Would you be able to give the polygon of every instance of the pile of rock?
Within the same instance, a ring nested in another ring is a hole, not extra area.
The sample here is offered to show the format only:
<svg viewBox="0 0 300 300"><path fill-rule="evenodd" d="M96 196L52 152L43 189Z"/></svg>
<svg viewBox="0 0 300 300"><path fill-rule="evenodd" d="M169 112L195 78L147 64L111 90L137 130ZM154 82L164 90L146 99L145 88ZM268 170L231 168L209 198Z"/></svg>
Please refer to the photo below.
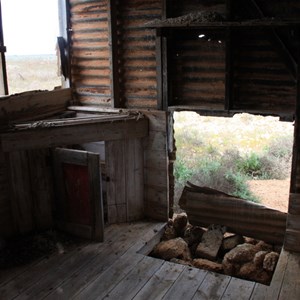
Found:
<svg viewBox="0 0 300 300"><path fill-rule="evenodd" d="M207 229L189 224L186 214L179 214L174 219L169 221L160 243L156 245L150 255L162 259L220 273L266 284L270 284L278 259L281 248L279 246L271 245L261 241L235 234L226 232L226 228L219 225L212 225Z"/></svg>

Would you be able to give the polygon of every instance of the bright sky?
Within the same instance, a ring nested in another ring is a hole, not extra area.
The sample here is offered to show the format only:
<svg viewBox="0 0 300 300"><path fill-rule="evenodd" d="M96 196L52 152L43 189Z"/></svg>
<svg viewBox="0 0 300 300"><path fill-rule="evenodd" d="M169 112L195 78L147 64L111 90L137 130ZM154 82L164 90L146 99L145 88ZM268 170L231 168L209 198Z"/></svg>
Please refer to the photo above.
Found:
<svg viewBox="0 0 300 300"><path fill-rule="evenodd" d="M59 34L58 19L58 0L1 0L3 21L4 43L7 48L7 55L32 54L55 54L56 39Z"/></svg>

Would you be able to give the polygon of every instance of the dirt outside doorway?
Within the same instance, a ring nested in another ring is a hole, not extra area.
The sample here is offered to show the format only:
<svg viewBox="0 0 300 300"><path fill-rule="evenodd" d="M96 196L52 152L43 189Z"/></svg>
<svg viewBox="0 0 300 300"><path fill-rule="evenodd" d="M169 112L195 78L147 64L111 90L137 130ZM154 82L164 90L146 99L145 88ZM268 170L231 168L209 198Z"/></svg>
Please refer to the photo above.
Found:
<svg viewBox="0 0 300 300"><path fill-rule="evenodd" d="M290 186L290 179L283 180L251 180L247 182L252 192L259 197L260 203L268 207L284 212L288 211L289 192Z"/></svg>

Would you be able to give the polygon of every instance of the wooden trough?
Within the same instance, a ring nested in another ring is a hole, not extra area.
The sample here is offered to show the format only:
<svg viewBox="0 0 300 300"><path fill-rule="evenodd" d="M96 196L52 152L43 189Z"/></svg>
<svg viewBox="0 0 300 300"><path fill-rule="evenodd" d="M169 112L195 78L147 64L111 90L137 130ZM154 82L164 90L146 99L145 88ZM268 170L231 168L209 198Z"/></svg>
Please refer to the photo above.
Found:
<svg viewBox="0 0 300 300"><path fill-rule="evenodd" d="M217 224L226 226L229 231L254 238L262 240L266 242L279 245L283 244L286 227L287 214L267 207L238 198L216 190L205 187L199 187L188 182L183 191L178 205L187 213L189 221L192 225L204 226L208 226L212 224Z"/></svg>

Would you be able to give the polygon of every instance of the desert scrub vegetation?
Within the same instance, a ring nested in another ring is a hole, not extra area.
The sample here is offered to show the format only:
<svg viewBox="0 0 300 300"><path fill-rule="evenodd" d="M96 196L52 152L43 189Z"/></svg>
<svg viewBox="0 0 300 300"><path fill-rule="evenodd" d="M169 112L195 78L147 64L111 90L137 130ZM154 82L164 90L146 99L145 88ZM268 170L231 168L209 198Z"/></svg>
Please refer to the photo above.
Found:
<svg viewBox="0 0 300 300"><path fill-rule="evenodd" d="M12 56L7 56L6 59L7 65L7 69L9 92L11 94L20 93L25 91L38 90L53 90L57 86L61 86L61 79L58 70L57 59L55 55L14 55Z"/></svg>
<svg viewBox="0 0 300 300"><path fill-rule="evenodd" d="M177 152L174 173L176 181L175 188L175 207L182 190L187 181L202 186L207 186L255 202L259 202L259 198L252 194L247 184L247 180L274 179L286 179L290 174L292 155L293 133L293 124L286 122L280 122L278 118L257 116L246 114L239 114L231 118L203 117L195 113L180 112L174 114L175 123L174 127Z"/></svg>

